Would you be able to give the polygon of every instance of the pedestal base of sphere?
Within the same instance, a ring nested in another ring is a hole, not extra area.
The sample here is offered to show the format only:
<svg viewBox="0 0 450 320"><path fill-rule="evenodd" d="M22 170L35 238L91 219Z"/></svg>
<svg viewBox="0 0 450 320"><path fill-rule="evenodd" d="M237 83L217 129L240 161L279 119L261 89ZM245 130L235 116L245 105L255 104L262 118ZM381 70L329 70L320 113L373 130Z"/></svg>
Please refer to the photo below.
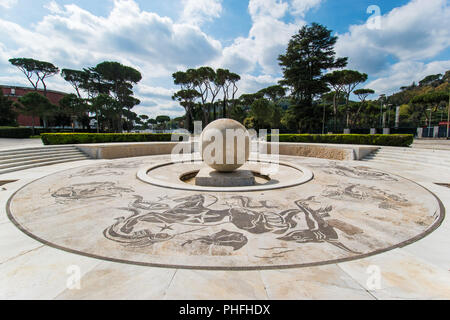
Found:
<svg viewBox="0 0 450 320"><path fill-rule="evenodd" d="M213 169L209 167L203 167L200 171L196 177L195 182L196 186L215 187L233 187L252 186L256 183L254 175L250 170L238 170L231 172L220 172Z"/></svg>

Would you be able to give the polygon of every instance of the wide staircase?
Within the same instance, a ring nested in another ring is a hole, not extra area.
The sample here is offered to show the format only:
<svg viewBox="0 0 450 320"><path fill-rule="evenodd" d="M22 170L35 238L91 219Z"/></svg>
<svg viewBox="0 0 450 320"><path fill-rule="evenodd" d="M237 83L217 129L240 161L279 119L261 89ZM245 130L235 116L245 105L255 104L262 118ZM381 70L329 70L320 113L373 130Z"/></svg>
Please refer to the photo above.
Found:
<svg viewBox="0 0 450 320"><path fill-rule="evenodd" d="M450 150L444 150L413 148L382 147L377 151L366 157L361 161L368 161L374 163L386 164L415 165L426 166L445 169L446 170L450 170Z"/></svg>
<svg viewBox="0 0 450 320"><path fill-rule="evenodd" d="M45 166L69 162L91 159L87 155L74 146L55 146L53 147L44 147L10 150L0 150L0 175L7 173L24 170L32 168Z"/></svg>

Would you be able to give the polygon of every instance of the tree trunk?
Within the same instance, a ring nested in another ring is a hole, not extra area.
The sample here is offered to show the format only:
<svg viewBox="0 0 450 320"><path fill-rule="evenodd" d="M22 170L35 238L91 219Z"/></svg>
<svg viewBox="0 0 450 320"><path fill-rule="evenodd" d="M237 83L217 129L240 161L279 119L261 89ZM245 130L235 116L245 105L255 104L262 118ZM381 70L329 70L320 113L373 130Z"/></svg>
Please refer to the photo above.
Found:
<svg viewBox="0 0 450 320"><path fill-rule="evenodd" d="M226 113L227 108L226 104L226 100L224 97L223 108L223 118L227 118L227 111Z"/></svg>
<svg viewBox="0 0 450 320"><path fill-rule="evenodd" d="M333 98L333 103L334 119L334 133L338 132L337 131L337 108L336 93Z"/></svg>
<svg viewBox="0 0 450 320"><path fill-rule="evenodd" d="M34 115L32 115L32 131L33 137L35 134L35 126Z"/></svg>

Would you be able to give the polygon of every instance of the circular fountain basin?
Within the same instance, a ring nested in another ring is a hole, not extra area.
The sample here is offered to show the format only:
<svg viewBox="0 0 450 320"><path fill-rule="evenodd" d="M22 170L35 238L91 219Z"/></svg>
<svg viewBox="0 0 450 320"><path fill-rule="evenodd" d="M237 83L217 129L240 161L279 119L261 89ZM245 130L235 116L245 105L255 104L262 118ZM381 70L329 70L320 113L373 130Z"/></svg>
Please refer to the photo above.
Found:
<svg viewBox="0 0 450 320"><path fill-rule="evenodd" d="M305 167L286 162L277 162L266 160L251 160L243 166L241 170L248 170L254 173L257 179L257 183L253 186L233 187L209 187L199 186L189 183L204 166L202 161L185 162L181 161L159 163L148 167L145 167L138 171L137 176L139 180L155 186L173 189L192 191L213 192L250 192L263 191L286 188L297 186L311 181L314 177L313 171Z"/></svg>

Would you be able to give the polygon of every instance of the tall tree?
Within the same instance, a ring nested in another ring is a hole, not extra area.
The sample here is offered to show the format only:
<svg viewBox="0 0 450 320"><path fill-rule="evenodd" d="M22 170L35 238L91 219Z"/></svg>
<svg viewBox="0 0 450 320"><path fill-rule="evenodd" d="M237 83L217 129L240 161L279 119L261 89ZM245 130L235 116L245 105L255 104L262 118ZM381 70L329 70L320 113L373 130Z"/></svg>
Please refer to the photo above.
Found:
<svg viewBox="0 0 450 320"><path fill-rule="evenodd" d="M15 105L23 114L28 115L32 117L32 123L33 135L35 132L35 118L40 117L45 117L49 115L55 108L48 99L44 96L36 92L31 92L19 98Z"/></svg>
<svg viewBox="0 0 450 320"><path fill-rule="evenodd" d="M193 89L184 89L177 92L173 95L172 99L178 101L180 105L184 107L186 114L185 129L191 131L193 130L194 110L195 104L195 100L200 97L200 93Z"/></svg>
<svg viewBox="0 0 450 320"><path fill-rule="evenodd" d="M110 88L110 92L117 102L117 125L116 130L121 133L123 129L122 117L123 119L123 109L128 107L127 103L129 102L132 94L132 89L134 85L141 81L142 77L141 73L137 70L131 67L122 65L118 62L105 61L96 66L93 71L99 75L100 75L104 83L108 84Z"/></svg>
<svg viewBox="0 0 450 320"><path fill-rule="evenodd" d="M16 123L17 113L14 111L13 106L13 102L5 96L4 95L2 90L0 88L0 126L8 126L15 125Z"/></svg>
<svg viewBox="0 0 450 320"><path fill-rule="evenodd" d="M367 81L368 77L368 75L354 70L343 70L342 73L342 79L343 89L346 96L346 120L347 128L349 127L350 115L350 111L349 106L350 96L357 86Z"/></svg>
<svg viewBox="0 0 450 320"><path fill-rule="evenodd" d="M23 72L36 91L38 90L39 81L43 84L44 94L46 97L47 91L46 79L55 75L59 73L59 69L50 62L42 61L37 60L28 58L13 58L9 60L9 62ZM36 79L33 78L36 77Z"/></svg>
<svg viewBox="0 0 450 320"><path fill-rule="evenodd" d="M233 102L233 106L235 102L235 96L238 90L237 83L241 78L237 73L233 73L226 69L217 69L216 74L216 85L221 87L223 95L223 101L222 99L223 106L222 115L225 119L230 110L231 106L229 106L230 97Z"/></svg>
<svg viewBox="0 0 450 320"><path fill-rule="evenodd" d="M333 106L334 126L334 130L336 133L337 129L337 119L338 107L337 109L339 99L344 91L344 72L342 71L335 71L326 75L325 74L324 79L329 86L334 90L333 93Z"/></svg>
<svg viewBox="0 0 450 320"><path fill-rule="evenodd" d="M61 74L65 81L69 82L73 87L75 90L77 94L78 98L82 98L80 90L88 85L89 80L90 76L88 71L84 70L83 70L62 69Z"/></svg>
<svg viewBox="0 0 450 320"><path fill-rule="evenodd" d="M109 115L113 114L116 107L117 101L108 94L102 93L96 96L91 98L90 101L89 111L95 113L96 120L97 124L97 134L102 129L104 124L103 122Z"/></svg>
<svg viewBox="0 0 450 320"><path fill-rule="evenodd" d="M80 119L84 115L88 112L88 107L84 99L80 98L74 94L68 94L63 97L59 102L59 104L64 114L70 117L72 126L73 132L75 131L75 121Z"/></svg>
<svg viewBox="0 0 450 320"><path fill-rule="evenodd" d="M429 86L431 85L432 86L441 84L441 80L443 76L442 74L437 74L433 75L430 75L419 81L419 85L420 87Z"/></svg>
<svg viewBox="0 0 450 320"><path fill-rule="evenodd" d="M358 109L354 115L353 118L352 122L355 123L359 116L362 110L366 105L366 101L369 96L375 94L375 91L371 89L367 89L365 88L363 89L355 90L354 93L359 98L360 102Z"/></svg>
<svg viewBox="0 0 450 320"><path fill-rule="evenodd" d="M449 101L449 93L445 92L430 92L425 94L419 95L412 99L411 104L419 108L420 113L425 116L427 123L430 122L432 115L427 113L427 110L431 110L433 113L437 110L440 103Z"/></svg>
<svg viewBox="0 0 450 320"><path fill-rule="evenodd" d="M264 97L275 103L281 99L286 96L286 90L283 86L279 85L273 85L275 86L270 86L259 91L258 93L262 94Z"/></svg>
<svg viewBox="0 0 450 320"><path fill-rule="evenodd" d="M250 107L253 103L256 100L264 98L264 93L263 93L260 91L254 94L245 94L241 95L239 99L239 103L245 107Z"/></svg>
<svg viewBox="0 0 450 320"><path fill-rule="evenodd" d="M213 103L215 98L218 94L214 95L214 91L211 91L212 84L216 76L215 72L212 68L208 67L201 67L195 70L191 69L187 71L188 76L191 80L196 91L200 94L200 98L202 102L203 122L204 126L208 125L210 116L210 105L208 102L209 95L212 93Z"/></svg>
<svg viewBox="0 0 450 320"><path fill-rule="evenodd" d="M157 116L155 120L156 120L157 123L162 125L163 130L167 129L166 128L167 123L171 120L169 116L161 115L162 116Z"/></svg>
<svg viewBox="0 0 450 320"><path fill-rule="evenodd" d="M263 128L267 128L271 123L273 112L273 107L269 100L263 98L261 99L255 100L251 106L250 112L251 118L253 116L255 129L258 130Z"/></svg>
<svg viewBox="0 0 450 320"><path fill-rule="evenodd" d="M292 38L289 43L285 54L279 56L279 63L282 68L283 74L283 79L279 84L287 86L291 89L296 108L312 108L314 97L329 90L323 75L323 73L329 69L342 68L347 65L347 58L336 58L334 49L337 39L337 37L331 35L331 30L314 22L311 26L305 26L296 34ZM300 117L301 112L297 112L297 116Z"/></svg>
<svg viewBox="0 0 450 320"><path fill-rule="evenodd" d="M230 72L228 76L229 90L232 92L227 95L230 96L231 94L231 106L228 106L228 114L230 114L230 112L231 108L235 107L237 101L236 96L237 93L239 89L237 85L237 84L241 79L241 78L238 74Z"/></svg>
<svg viewBox="0 0 450 320"><path fill-rule="evenodd" d="M208 88L210 92L211 96L211 100L210 103L213 108L213 119L216 120L217 118L217 106L216 99L219 94L221 90L220 81L215 70L214 72L211 76L210 80L208 83Z"/></svg>

